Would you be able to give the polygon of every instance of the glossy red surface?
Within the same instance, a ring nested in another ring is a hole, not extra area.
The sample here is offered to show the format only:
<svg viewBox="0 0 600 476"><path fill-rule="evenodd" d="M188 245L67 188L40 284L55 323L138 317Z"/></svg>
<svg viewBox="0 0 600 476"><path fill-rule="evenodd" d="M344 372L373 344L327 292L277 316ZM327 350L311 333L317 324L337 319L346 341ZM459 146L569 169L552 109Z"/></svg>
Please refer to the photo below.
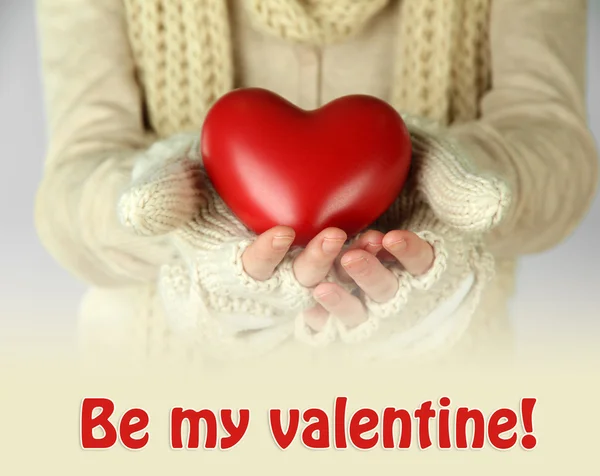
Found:
<svg viewBox="0 0 600 476"><path fill-rule="evenodd" d="M206 171L217 192L240 220L254 232L261 233L276 225L288 225L296 231L296 245L304 245L325 227L340 227L351 236L366 228L390 206L402 189L410 169L411 149L409 133L400 115L388 104L371 96L355 95L339 98L314 111L304 111L272 92L262 89L251 88L235 90L221 97L209 111L202 130L201 151Z"/></svg>

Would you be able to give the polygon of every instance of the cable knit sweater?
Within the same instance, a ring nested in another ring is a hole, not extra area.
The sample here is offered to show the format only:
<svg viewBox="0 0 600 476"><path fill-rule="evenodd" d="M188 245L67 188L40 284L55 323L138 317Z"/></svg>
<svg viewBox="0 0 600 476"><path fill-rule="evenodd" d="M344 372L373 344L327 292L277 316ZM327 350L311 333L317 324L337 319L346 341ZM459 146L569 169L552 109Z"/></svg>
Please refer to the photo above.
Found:
<svg viewBox="0 0 600 476"><path fill-rule="evenodd" d="M199 130L208 107L225 92L236 86L258 86L274 90L301 107L312 108L345 94L364 93L375 95L412 115L437 121L467 151L480 171L494 174L509 184L514 200L504 220L485 239L496 259L496 277L487 288L462 344L467 348L504 344L507 335L507 303L512 291L517 256L550 248L569 235L586 211L595 192L597 173L596 147L587 126L584 98L586 5L585 1L449 0L419 0L351 2L279 0L227 2L216 0L172 1L111 0L101 1L41 0L39 16L51 138L45 175L39 190L36 217L41 239L60 263L93 286L82 306L83 331L88 343L101 343L111 349L126 349L129 356L165 358L199 353L199 349L175 338L165 318L164 303L156 288L159 267L174 260L174 251L164 236L142 237L131 234L120 223L115 209L122 193L131 183L132 171L140 153L180 132Z"/></svg>

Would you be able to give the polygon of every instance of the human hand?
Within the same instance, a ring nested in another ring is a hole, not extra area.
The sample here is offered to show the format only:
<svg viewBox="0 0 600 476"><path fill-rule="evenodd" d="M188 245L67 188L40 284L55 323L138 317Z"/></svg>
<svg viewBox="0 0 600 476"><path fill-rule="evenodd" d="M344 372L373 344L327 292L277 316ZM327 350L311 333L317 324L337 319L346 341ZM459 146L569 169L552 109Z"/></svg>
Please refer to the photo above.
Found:
<svg viewBox="0 0 600 476"><path fill-rule="evenodd" d="M335 262L338 279L344 283L351 283L357 286L361 295L356 296L335 282L325 282L316 286L312 293L319 304L303 314L307 324L317 333L322 330L330 316L334 316L348 328L355 327L368 320L368 312L360 296L366 296L375 302L384 303L393 298L398 291L399 283L397 277L385 264L396 262L413 276L420 276L430 270L434 263L435 256L433 246L414 233L406 230L395 230L385 234L376 230L370 230L360 236Z"/></svg>
<svg viewBox="0 0 600 476"><path fill-rule="evenodd" d="M219 357L233 357L250 353L263 353L294 334L294 316L317 304L310 289L327 277L347 238L342 230L331 228L323 230L304 249L290 248L294 240L294 231L288 227L277 226L258 236L248 230L231 212L214 190L204 172L196 143L178 143L177 147L156 146L140 158L132 185L121 197L119 209L122 223L136 233L148 236L165 235L173 244L178 253L161 270L158 288L172 329L198 342L203 349Z"/></svg>
<svg viewBox="0 0 600 476"><path fill-rule="evenodd" d="M486 284L493 275L493 258L485 251L484 240L487 233L500 222L510 203L510 192L505 184L496 177L477 174L465 153L443 131L418 119L406 117L413 145L413 162L409 178L400 196L384 215L372 225L372 229L356 239L351 248L344 251L335 265L336 280L317 285L312 293L319 305L307 311L297 320L296 333L304 336L307 342L317 342L312 336L328 331L347 343L367 342L364 355L376 358L402 358L441 350L453 345L465 333Z"/></svg>

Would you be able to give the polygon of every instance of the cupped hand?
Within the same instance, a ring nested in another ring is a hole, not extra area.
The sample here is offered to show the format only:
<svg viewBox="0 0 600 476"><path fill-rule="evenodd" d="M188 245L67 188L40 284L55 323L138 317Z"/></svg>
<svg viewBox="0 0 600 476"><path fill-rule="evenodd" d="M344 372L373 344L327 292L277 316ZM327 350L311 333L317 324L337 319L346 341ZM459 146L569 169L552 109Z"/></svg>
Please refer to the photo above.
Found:
<svg viewBox="0 0 600 476"><path fill-rule="evenodd" d="M344 282L354 282L362 294L379 303L384 303L393 298L398 290L398 280L391 271L384 266L383 262L396 260L412 276L419 276L427 272L434 263L434 251L431 245L411 231L395 230L384 234L372 229L361 236L349 250L345 251L335 263L339 279ZM335 282L323 282L315 287L313 294L319 305L305 313L306 324L316 331L322 329L329 317L334 316L349 328L355 327L366 321L368 317L366 309L360 298L352 294Z"/></svg>
<svg viewBox="0 0 600 476"><path fill-rule="evenodd" d="M384 303L393 297L398 289L398 280L383 262L396 261L411 275L418 276L428 271L434 262L434 252L432 246L413 232L402 230L391 231L386 234L373 230L367 231L346 250L340 253L347 238L346 233L339 228L327 228L317 235L295 258L293 268L296 279L305 287L314 287L313 294L319 305L304 313L306 323L315 331L322 329L329 317L334 316L351 329L367 320L367 312L361 299L335 282L322 282L334 267L341 282L353 283L359 288L361 293L376 302ZM288 252L295 238L294 230L284 226L275 226L262 234L243 252L242 261L246 273L256 280L263 281L269 279Z"/></svg>

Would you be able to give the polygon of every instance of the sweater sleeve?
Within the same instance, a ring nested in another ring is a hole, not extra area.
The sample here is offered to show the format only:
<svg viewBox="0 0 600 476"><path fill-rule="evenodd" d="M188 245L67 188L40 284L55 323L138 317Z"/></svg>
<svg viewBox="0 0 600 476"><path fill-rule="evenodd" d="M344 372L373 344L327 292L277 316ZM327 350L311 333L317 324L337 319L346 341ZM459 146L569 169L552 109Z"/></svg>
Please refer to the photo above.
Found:
<svg viewBox="0 0 600 476"><path fill-rule="evenodd" d="M492 89L482 100L480 120L455 126L453 131L463 146L469 150L480 168L501 175L512 187L512 204L504 220L489 236L489 248L498 256L513 257L520 254L540 252L556 245L569 236L585 215L595 195L598 173L596 145L587 125L585 97L587 0L562 1L558 0L493 0L491 22Z"/></svg>
<svg viewBox="0 0 600 476"><path fill-rule="evenodd" d="M129 47L121 0L38 0L38 26L49 133L49 142L43 178L37 193L35 218L40 240L57 261L77 277L97 286L111 286L155 279L160 264L166 260L170 249L161 238L137 237L125 230L119 222L116 209L119 195L130 182L134 157L154 140L144 129L141 96Z"/></svg>

